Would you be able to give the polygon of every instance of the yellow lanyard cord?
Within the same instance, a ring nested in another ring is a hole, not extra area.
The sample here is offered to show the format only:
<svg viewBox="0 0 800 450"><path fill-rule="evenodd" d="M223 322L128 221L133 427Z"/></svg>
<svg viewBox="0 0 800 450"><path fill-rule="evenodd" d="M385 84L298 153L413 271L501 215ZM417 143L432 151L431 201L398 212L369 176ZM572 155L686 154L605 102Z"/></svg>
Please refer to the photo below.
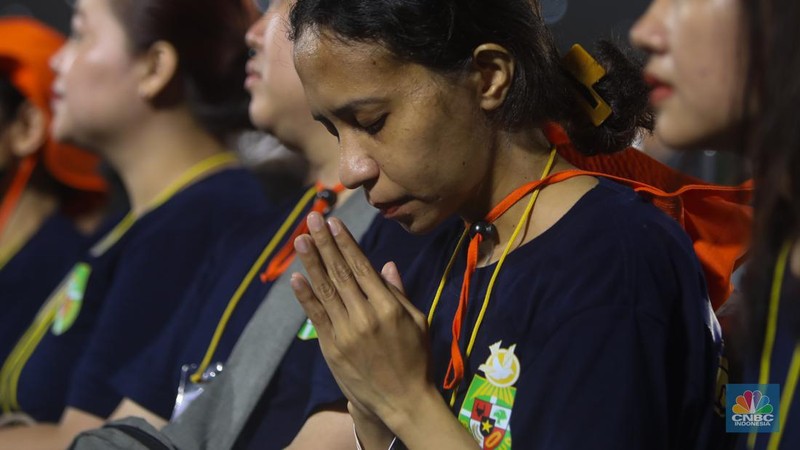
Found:
<svg viewBox="0 0 800 450"><path fill-rule="evenodd" d="M62 297L57 295L69 281L72 273L71 271L42 307L31 325L18 342L0 369L0 405L5 413L20 409L17 396L17 389L20 376L29 359L54 322ZM182 189L213 170L232 165L238 161L234 153L228 152L216 154L201 161L188 169L174 182L161 191L141 214L128 213L113 229L90 250L90 254L95 257L99 257L120 240L139 218L161 206Z"/></svg>
<svg viewBox="0 0 800 450"><path fill-rule="evenodd" d="M269 242L241 282L225 309L222 315L201 363L196 371L191 376L191 381L197 383L201 381L203 374L209 365L230 318L242 297L262 266L273 253L302 213L317 194L317 189L315 185L307 191Z"/></svg>
<svg viewBox="0 0 800 450"><path fill-rule="evenodd" d="M792 246L792 241L786 241L782 247L776 262L770 296L765 339L761 359L759 378L759 385L767 385L769 380L771 360L777 332L778 313L780 301L780 297L785 271ZM780 410L779 431L771 434L768 441L767 450L778 450L781 441L786 421L800 374L800 342L795 347L781 397ZM756 443L757 433L750 433L747 442L749 449L753 449Z"/></svg>
<svg viewBox="0 0 800 450"><path fill-rule="evenodd" d="M759 380L759 384L767 384L769 379L770 371L770 361L774 346L777 329L778 313L782 284L785 274L786 265L791 247L791 242L786 242L781 249L776 264L774 272L770 295L770 300L767 320L766 333L761 360Z"/></svg>
<svg viewBox="0 0 800 450"><path fill-rule="evenodd" d="M476 338L486 312L491 294L496 280L507 256L510 252L526 222L530 217L537 198L541 189L536 189L532 193L526 208L519 220L512 234L501 255L490 279L479 314L472 332L466 351L466 358L468 359L474 346ZM462 244L469 232L469 227L467 227L460 238L441 279L430 310L428 316L428 323L431 323L440 300L441 295L445 284ZM543 179L549 175L555 160L557 152L552 148L548 161L540 179ZM450 407L454 406L458 391L458 386L452 392L450 403Z"/></svg>
<svg viewBox="0 0 800 450"><path fill-rule="evenodd" d="M786 422L792 400L794 396L798 380L800 376L800 344L795 346L789 369L787 375L787 379L781 397L780 419L779 424L779 432L771 434L767 450L778 450L786 424Z"/></svg>
<svg viewBox="0 0 800 450"><path fill-rule="evenodd" d="M8 247L7 251L3 252L0 252L0 270L2 270L19 252L29 240L29 239L22 239Z"/></svg>
<svg viewBox="0 0 800 450"><path fill-rule="evenodd" d="M48 305L39 311L31 327L27 330L6 360L0 372L0 405L4 413L8 413L14 410L20 410L16 394L19 376L27 360L35 347L41 340L53 322L58 309Z"/></svg>

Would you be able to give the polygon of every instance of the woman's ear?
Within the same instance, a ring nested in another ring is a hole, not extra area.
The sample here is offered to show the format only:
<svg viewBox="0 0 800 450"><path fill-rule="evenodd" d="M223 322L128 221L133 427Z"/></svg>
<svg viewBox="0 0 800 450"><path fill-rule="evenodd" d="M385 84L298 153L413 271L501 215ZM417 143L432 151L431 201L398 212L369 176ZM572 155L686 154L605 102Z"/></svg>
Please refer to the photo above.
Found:
<svg viewBox="0 0 800 450"><path fill-rule="evenodd" d="M46 116L43 110L29 102L25 102L19 108L13 120L7 128L7 134L13 155L18 158L22 159L40 150L46 141L48 133L48 126Z"/></svg>
<svg viewBox="0 0 800 450"><path fill-rule="evenodd" d="M515 67L514 59L508 50L497 44L486 43L479 46L473 51L472 68L480 87L479 91L481 108L487 111L495 110L501 106L507 97L513 79Z"/></svg>
<svg viewBox="0 0 800 450"><path fill-rule="evenodd" d="M142 76L139 83L138 91L141 98L149 101L153 101L157 97L163 92L175 77L178 67L178 55L176 50L171 43L163 41L156 41L141 58L140 62L142 69Z"/></svg>

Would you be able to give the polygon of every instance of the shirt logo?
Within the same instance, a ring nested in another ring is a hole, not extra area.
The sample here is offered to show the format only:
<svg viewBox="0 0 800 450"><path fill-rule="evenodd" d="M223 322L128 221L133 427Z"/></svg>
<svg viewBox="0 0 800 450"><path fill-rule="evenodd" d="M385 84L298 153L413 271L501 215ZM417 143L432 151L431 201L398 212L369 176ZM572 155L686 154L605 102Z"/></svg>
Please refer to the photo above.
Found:
<svg viewBox="0 0 800 450"><path fill-rule="evenodd" d="M483 371L487 379L493 384L499 387L509 387L516 383L519 377L520 365L519 361L514 353L516 345L512 345L507 349L500 348L501 342L498 342L489 347L491 353L485 363L479 366L479 370Z"/></svg>
<svg viewBox="0 0 800 450"><path fill-rule="evenodd" d="M489 347L490 354L484 363L479 366L485 377L475 374L472 380L459 413L459 420L470 432L483 450L511 450L511 436L510 423L516 392L516 388L512 386L518 381L520 373L520 363L515 353L516 345L511 345L508 349L501 348L502 340Z"/></svg>
<svg viewBox="0 0 800 450"><path fill-rule="evenodd" d="M780 387L776 384L759 385L747 384L728 384L726 395L727 404L726 431L734 433L769 433L779 431L779 413Z"/></svg>
<svg viewBox="0 0 800 450"><path fill-rule="evenodd" d="M298 338L303 341L308 341L318 339L318 335L316 329L310 319L307 319L301 327L297 335Z"/></svg>
<svg viewBox="0 0 800 450"><path fill-rule="evenodd" d="M72 327L80 312L88 280L91 273L91 267L85 263L78 263L68 277L66 283L60 287L57 293L56 304L57 308L51 330L54 335L58 336L66 332Z"/></svg>

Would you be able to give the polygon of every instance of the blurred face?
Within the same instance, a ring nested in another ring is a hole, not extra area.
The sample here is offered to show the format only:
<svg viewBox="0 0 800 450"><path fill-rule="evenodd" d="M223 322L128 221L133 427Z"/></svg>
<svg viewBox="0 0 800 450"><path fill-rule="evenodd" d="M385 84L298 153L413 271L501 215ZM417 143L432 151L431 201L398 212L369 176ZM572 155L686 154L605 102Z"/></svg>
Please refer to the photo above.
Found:
<svg viewBox="0 0 800 450"><path fill-rule="evenodd" d="M370 202L387 217L398 221L412 233L427 232L454 213L469 215L469 201L489 183L491 132L479 104L480 90L472 77L455 80L434 73L422 66L398 61L379 45L341 41L315 30L306 30L295 44L295 63L307 95L312 112L339 140L340 156L339 170L342 182L349 188L365 187Z"/></svg>
<svg viewBox="0 0 800 450"><path fill-rule="evenodd" d="M644 73L653 88L650 99L657 112L656 136L670 147L684 149L704 148L721 150L735 146L736 128L741 121L745 60L745 52L741 45L739 0L653 0L647 12L640 18L631 31L631 38L634 44L649 53L649 60Z"/></svg>
<svg viewBox="0 0 800 450"><path fill-rule="evenodd" d="M256 127L271 133L285 143L298 147L304 133L308 133L309 127L318 128L318 124L314 123L306 101L302 85L295 69L292 57L292 44L288 39L288 16L291 1L278 0L271 2L265 13L249 30L246 37L247 44L253 51L246 68L248 76L245 85L251 94L250 111L251 120Z"/></svg>
<svg viewBox="0 0 800 450"><path fill-rule="evenodd" d="M68 41L52 59L51 64L57 76L53 86L53 117L52 130L56 139L82 144L91 147L102 147L105 140L111 139L135 123L144 103L138 94L137 79L141 70L128 48L126 34L110 7L109 0L78 0L72 20L72 33Z"/></svg>

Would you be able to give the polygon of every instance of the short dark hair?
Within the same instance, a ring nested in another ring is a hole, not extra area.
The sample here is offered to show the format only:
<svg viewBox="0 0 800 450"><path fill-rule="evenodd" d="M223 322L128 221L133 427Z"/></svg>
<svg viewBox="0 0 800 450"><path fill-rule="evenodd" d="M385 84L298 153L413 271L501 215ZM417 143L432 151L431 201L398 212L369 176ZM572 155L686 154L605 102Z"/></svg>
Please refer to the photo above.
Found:
<svg viewBox="0 0 800 450"><path fill-rule="evenodd" d="M247 110L249 98L243 86L245 77L244 65L247 59L247 48L244 42L244 36L249 25L247 12L243 0L110 0L112 9L126 31L132 52L136 53L145 51L158 41L166 41L175 47L179 57L178 75L168 89L156 100L165 103L183 101L187 102L193 115L207 129L214 134L220 136L249 124Z"/></svg>
<svg viewBox="0 0 800 450"><path fill-rule="evenodd" d="M416 63L443 74L456 74L468 69L475 48L484 43L495 43L507 49L515 57L516 67L511 88L502 108L489 117L510 130L539 125L553 120L564 125L577 149L586 154L608 153L623 149L630 144L640 127L652 128L653 117L647 105L647 88L641 76L640 64L632 62L612 44L606 42L599 45L599 61L606 65L607 75L595 88L613 108L612 116L599 127L593 126L580 104L573 79L566 73L552 35L544 22L537 2L524 0L298 0L291 13L292 39L296 39L309 28L327 29L343 40L378 43L400 60Z"/></svg>

